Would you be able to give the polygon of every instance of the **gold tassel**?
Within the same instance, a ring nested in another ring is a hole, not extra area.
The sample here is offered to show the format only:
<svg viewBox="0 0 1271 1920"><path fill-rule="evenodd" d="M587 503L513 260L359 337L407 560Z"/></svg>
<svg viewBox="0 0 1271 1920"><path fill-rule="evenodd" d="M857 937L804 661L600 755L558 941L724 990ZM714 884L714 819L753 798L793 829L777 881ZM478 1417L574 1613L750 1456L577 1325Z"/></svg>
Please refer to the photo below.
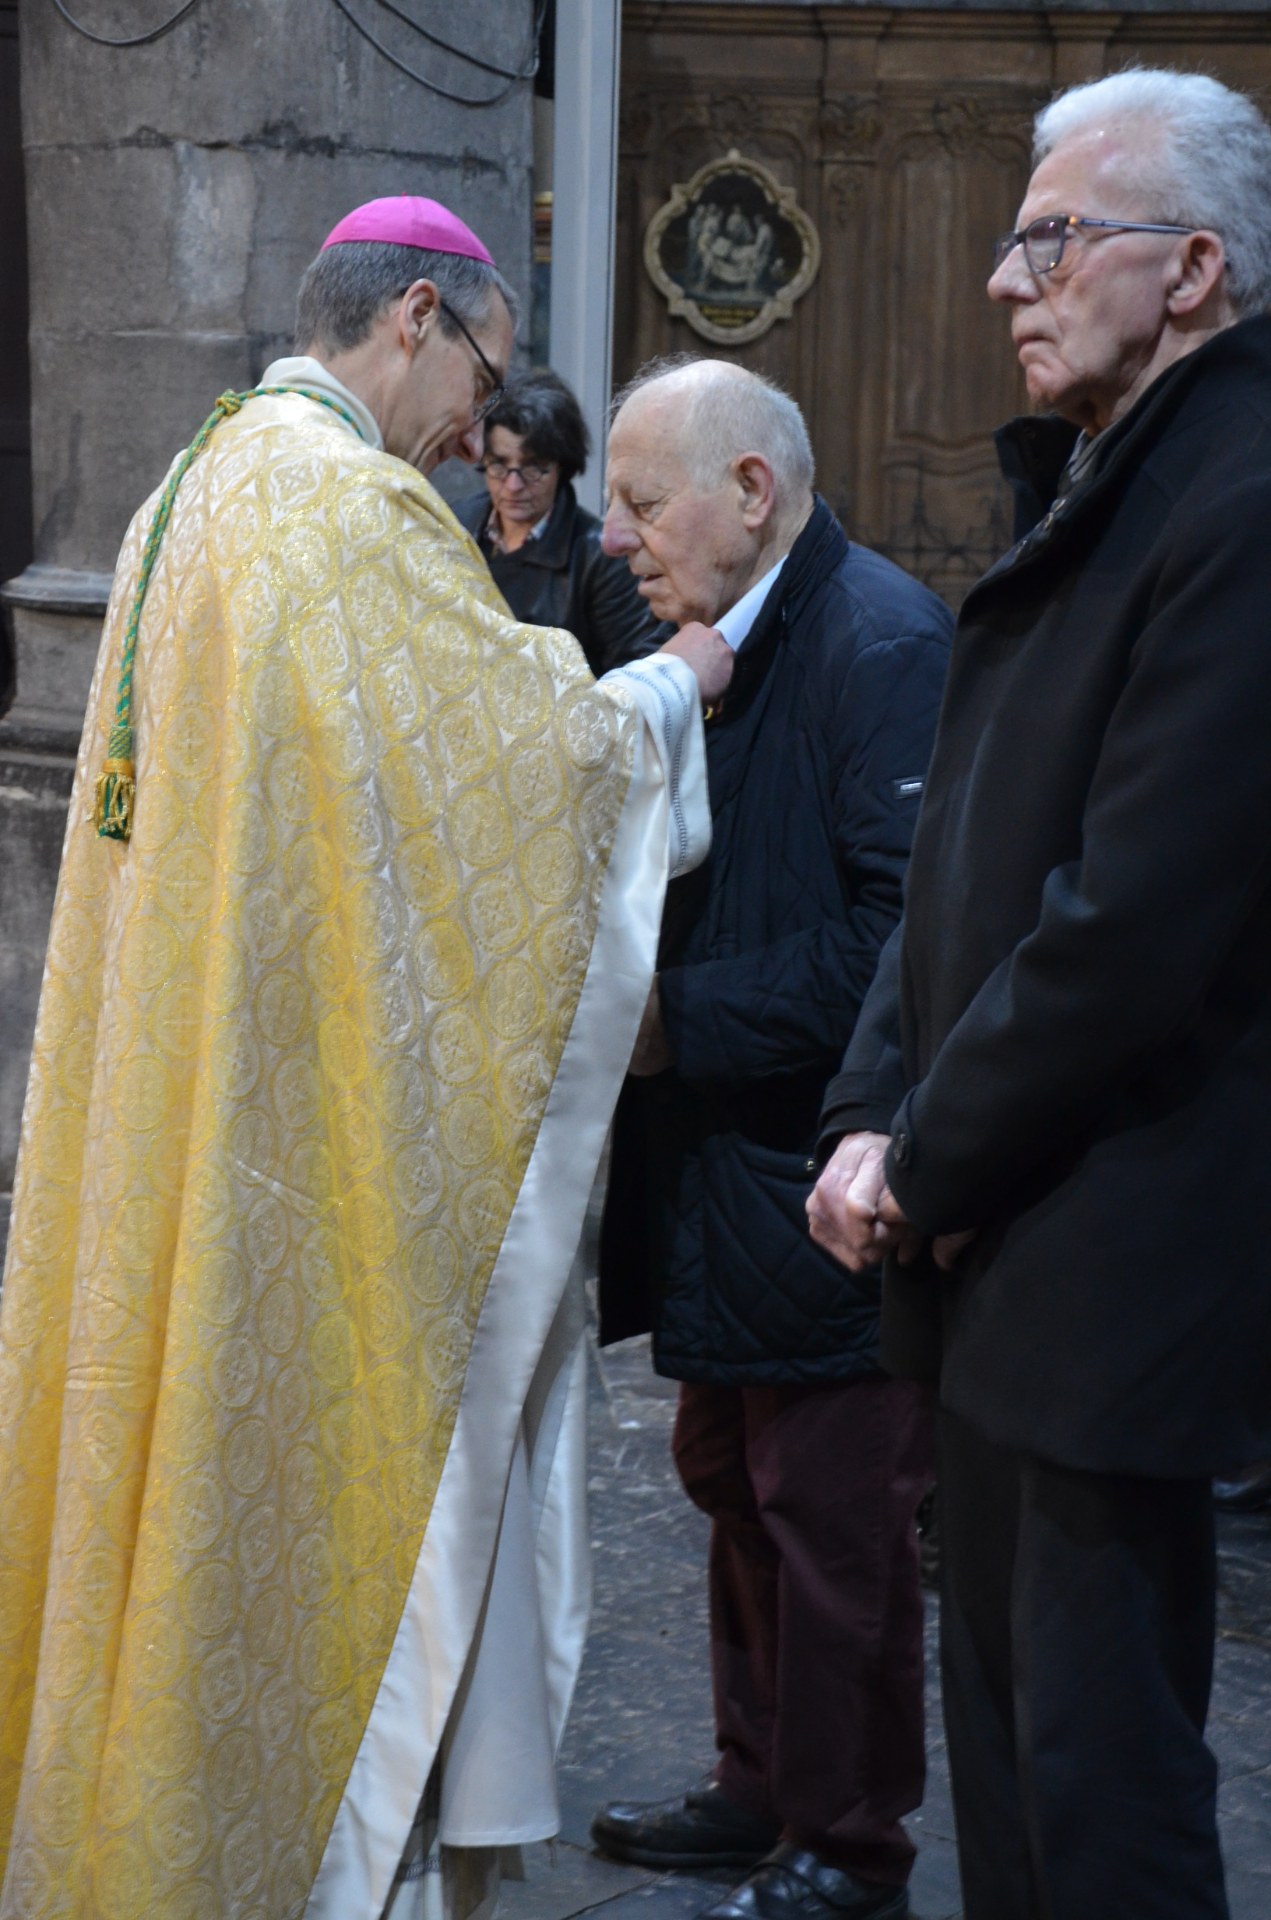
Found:
<svg viewBox="0 0 1271 1920"><path fill-rule="evenodd" d="M135 767L132 759L110 758L106 762L96 785L94 819L98 835L128 842L131 836L135 797Z"/></svg>

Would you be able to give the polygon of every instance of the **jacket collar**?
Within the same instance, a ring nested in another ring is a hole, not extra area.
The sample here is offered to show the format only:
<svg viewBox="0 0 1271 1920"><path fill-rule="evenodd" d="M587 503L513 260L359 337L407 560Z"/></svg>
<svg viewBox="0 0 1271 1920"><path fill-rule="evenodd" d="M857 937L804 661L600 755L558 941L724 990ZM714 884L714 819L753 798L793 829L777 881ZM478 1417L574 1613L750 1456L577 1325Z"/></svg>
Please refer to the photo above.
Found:
<svg viewBox="0 0 1271 1920"><path fill-rule="evenodd" d="M970 594L1052 550L1056 540L1100 510L1168 430L1170 422L1198 385L1215 387L1215 395L1233 379L1271 379L1271 316L1258 316L1227 328L1162 372L1127 413L1105 430L1092 475L1069 494L1057 496L1060 477L1075 444L1076 429L1056 416L1021 417L1000 428L995 436L1001 470L1016 496L1018 538L1015 545L984 574Z"/></svg>
<svg viewBox="0 0 1271 1920"><path fill-rule="evenodd" d="M848 552L848 540L822 497L814 494L812 511L787 556L783 567L739 652L739 662L779 616L796 617L806 599L841 562Z"/></svg>
<svg viewBox="0 0 1271 1920"><path fill-rule="evenodd" d="M849 542L824 500L816 494L812 512L786 558L785 563L737 654L735 670L723 706L732 715L745 703L749 692L765 677L782 634L790 621L797 618L806 600L847 554Z"/></svg>
<svg viewBox="0 0 1271 1920"><path fill-rule="evenodd" d="M847 555L849 542L837 520L822 497L816 493L809 518L793 545L777 585L783 609L793 618L809 595L835 570Z"/></svg>
<svg viewBox="0 0 1271 1920"><path fill-rule="evenodd" d="M1020 417L997 429L994 437L1000 468L1016 500L1016 534L1022 534L1040 519L1055 499L1061 477L1075 446L1078 432L1071 423L1055 415Z"/></svg>

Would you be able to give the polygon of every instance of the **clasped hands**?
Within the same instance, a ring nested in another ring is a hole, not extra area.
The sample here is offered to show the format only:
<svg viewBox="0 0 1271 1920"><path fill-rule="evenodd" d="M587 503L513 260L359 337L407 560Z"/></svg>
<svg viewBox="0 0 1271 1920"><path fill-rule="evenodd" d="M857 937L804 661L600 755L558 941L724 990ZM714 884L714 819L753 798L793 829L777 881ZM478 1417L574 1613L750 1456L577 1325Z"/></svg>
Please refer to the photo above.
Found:
<svg viewBox="0 0 1271 1920"><path fill-rule="evenodd" d="M811 1237L850 1270L860 1272L879 1262L888 1251L894 1251L901 1266L914 1262L924 1242L924 1236L909 1222L886 1182L885 1161L890 1136L881 1133L861 1132L844 1136L822 1172L806 1204ZM949 1271L963 1249L975 1237L972 1231L937 1236L932 1242L932 1256L941 1271Z"/></svg>
<svg viewBox="0 0 1271 1920"><path fill-rule="evenodd" d="M823 1171L805 1205L812 1239L852 1271L860 1272L878 1263L888 1251L894 1251L901 1266L912 1264L924 1244L924 1235L910 1223L886 1182L885 1159L891 1137L881 1133L861 1132L844 1136ZM661 1073L673 1063L673 1056L662 1020L658 978L654 977L628 1071L638 1078ZM964 1249L975 1237L975 1229L936 1236L930 1245L937 1268L949 1272Z"/></svg>

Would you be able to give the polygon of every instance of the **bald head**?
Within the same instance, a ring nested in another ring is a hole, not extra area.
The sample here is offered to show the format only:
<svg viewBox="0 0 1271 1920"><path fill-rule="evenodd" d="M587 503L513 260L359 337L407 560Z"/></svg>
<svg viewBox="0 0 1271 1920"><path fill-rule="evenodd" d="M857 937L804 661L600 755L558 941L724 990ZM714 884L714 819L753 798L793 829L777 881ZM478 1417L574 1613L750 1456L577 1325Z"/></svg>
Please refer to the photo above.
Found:
<svg viewBox="0 0 1271 1920"><path fill-rule="evenodd" d="M603 541L608 552L626 556L641 593L660 619L713 623L785 555L812 509L812 455L801 413L791 398L754 373L722 360L704 360L681 363L655 363L618 395L609 442L609 504Z"/></svg>
<svg viewBox="0 0 1271 1920"><path fill-rule="evenodd" d="M614 424L629 407L661 406L664 431L673 436L698 486L714 485L732 461L747 453L761 454L771 467L779 499L783 504L806 498L813 484L814 460L805 424L797 404L775 385L747 369L720 359L702 359L671 363L653 362L622 390L615 401Z"/></svg>

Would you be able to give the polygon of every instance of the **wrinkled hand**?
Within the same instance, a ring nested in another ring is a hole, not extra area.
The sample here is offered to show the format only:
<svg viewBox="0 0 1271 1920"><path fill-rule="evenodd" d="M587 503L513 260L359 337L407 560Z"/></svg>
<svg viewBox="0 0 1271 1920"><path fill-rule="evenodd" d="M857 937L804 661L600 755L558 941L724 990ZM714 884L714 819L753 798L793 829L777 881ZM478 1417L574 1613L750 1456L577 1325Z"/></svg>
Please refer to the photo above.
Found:
<svg viewBox="0 0 1271 1920"><path fill-rule="evenodd" d="M657 976L655 975L641 1020L628 1070L631 1075L638 1077L648 1077L661 1072L671 1066L673 1057L662 1020Z"/></svg>
<svg viewBox="0 0 1271 1920"><path fill-rule="evenodd" d="M703 705L710 706L721 698L731 679L735 662L734 651L716 630L697 622L689 622L658 650L673 655L685 661L696 676Z"/></svg>
<svg viewBox="0 0 1271 1920"><path fill-rule="evenodd" d="M878 1133L863 1132L845 1136L823 1171L806 1205L812 1238L852 1271L860 1272L877 1263L888 1250L895 1249L903 1264L914 1258L921 1244L921 1235L909 1223L886 1185L885 1158L890 1136Z"/></svg>
<svg viewBox="0 0 1271 1920"><path fill-rule="evenodd" d="M862 1271L880 1260L886 1252L894 1250L901 1266L912 1264L923 1244L923 1236L913 1227L886 1183L885 1157L890 1141L887 1135L865 1132L845 1136L823 1171L806 1205L812 1238L853 1271ZM936 1236L930 1243L933 1261L942 1272L949 1272L979 1231L974 1229Z"/></svg>

